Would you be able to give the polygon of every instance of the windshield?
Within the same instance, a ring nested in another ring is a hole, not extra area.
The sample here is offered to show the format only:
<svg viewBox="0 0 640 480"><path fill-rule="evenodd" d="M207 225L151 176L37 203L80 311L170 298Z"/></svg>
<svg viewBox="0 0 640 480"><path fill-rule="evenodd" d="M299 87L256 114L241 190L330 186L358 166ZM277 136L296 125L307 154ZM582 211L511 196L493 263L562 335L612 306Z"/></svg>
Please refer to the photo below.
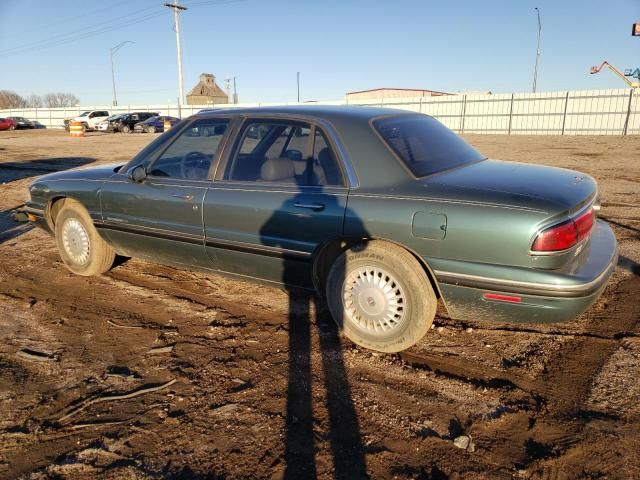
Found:
<svg viewBox="0 0 640 480"><path fill-rule="evenodd" d="M145 123L152 123L159 120L160 118L157 116L153 116L142 122Z"/></svg>
<svg viewBox="0 0 640 480"><path fill-rule="evenodd" d="M88 110L87 112L83 112L83 113L78 116L80 117L87 116L89 114Z"/></svg>
<svg viewBox="0 0 640 480"><path fill-rule="evenodd" d="M425 115L403 115L380 119L374 122L374 126L385 142L411 171L415 176L420 177L457 167L466 164L482 160L486 158L463 140L463 139L433 118Z"/></svg>

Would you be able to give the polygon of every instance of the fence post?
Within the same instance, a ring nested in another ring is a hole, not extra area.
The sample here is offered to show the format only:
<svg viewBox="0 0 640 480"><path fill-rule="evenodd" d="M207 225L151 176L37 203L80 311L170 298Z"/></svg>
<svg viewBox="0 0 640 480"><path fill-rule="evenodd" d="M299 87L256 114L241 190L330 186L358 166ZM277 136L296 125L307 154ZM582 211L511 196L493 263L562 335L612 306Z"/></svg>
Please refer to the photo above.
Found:
<svg viewBox="0 0 640 480"><path fill-rule="evenodd" d="M419 113L423 113L422 109L423 103L423 97L420 97L419 108Z"/></svg>
<svg viewBox="0 0 640 480"><path fill-rule="evenodd" d="M460 126L460 134L464 133L464 126L465 120L466 108L467 94L463 95L463 101L461 113Z"/></svg>
<svg viewBox="0 0 640 480"><path fill-rule="evenodd" d="M561 135L563 135L565 134L565 130L566 120L567 111L569 96L569 91L567 91L565 98L564 111L563 115L563 119Z"/></svg>
<svg viewBox="0 0 640 480"><path fill-rule="evenodd" d="M624 125L623 130L623 135L627 135L629 121L631 112L631 108L633 96L633 92L634 90L632 87L630 90L628 104L626 116Z"/></svg>
<svg viewBox="0 0 640 480"><path fill-rule="evenodd" d="M509 116L508 131L508 135L511 135L512 125L512 119L514 100L514 94L513 92L511 96L510 109Z"/></svg>

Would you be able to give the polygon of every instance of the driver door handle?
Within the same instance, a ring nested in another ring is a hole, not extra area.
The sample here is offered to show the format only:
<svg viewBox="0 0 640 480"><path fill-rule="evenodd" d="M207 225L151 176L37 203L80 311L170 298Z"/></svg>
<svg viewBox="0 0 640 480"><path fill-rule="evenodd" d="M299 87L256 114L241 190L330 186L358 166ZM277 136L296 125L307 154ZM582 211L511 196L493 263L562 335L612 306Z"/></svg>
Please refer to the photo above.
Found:
<svg viewBox="0 0 640 480"><path fill-rule="evenodd" d="M182 199L188 201L192 201L194 197L193 194L171 194L171 197Z"/></svg>
<svg viewBox="0 0 640 480"><path fill-rule="evenodd" d="M295 207L300 208L310 209L314 211L319 211L324 210L325 206L324 204L316 203L303 203L297 202L293 204Z"/></svg>

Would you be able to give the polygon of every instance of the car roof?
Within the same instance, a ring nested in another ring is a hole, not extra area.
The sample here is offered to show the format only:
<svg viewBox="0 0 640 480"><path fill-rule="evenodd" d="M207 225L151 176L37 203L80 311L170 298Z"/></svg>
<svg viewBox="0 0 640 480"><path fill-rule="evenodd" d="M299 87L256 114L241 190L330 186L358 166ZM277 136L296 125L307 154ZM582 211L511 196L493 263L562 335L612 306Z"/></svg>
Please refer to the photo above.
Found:
<svg viewBox="0 0 640 480"><path fill-rule="evenodd" d="M238 115L274 115L281 116L290 115L314 118L322 118L327 120L338 119L348 119L348 118L367 121L373 118L384 116L390 116L402 114L415 114L415 112L406 110L387 108L375 106L346 106L324 105L298 105L294 106L254 107L232 107L207 110L195 115L200 118L205 117L213 117L227 114Z"/></svg>

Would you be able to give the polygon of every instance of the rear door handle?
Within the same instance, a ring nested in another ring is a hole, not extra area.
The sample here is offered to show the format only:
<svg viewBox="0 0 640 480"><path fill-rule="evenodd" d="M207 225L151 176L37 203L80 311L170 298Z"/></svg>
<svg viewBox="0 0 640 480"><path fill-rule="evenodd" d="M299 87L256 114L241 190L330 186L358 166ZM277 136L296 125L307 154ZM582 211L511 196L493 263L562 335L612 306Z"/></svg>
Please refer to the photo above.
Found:
<svg viewBox="0 0 640 480"><path fill-rule="evenodd" d="M310 209L314 211L319 211L324 210L325 206L324 204L316 203L303 203L297 202L293 204L295 207L300 208Z"/></svg>
<svg viewBox="0 0 640 480"><path fill-rule="evenodd" d="M182 199L188 201L192 201L194 197L193 194L171 194L171 197Z"/></svg>

